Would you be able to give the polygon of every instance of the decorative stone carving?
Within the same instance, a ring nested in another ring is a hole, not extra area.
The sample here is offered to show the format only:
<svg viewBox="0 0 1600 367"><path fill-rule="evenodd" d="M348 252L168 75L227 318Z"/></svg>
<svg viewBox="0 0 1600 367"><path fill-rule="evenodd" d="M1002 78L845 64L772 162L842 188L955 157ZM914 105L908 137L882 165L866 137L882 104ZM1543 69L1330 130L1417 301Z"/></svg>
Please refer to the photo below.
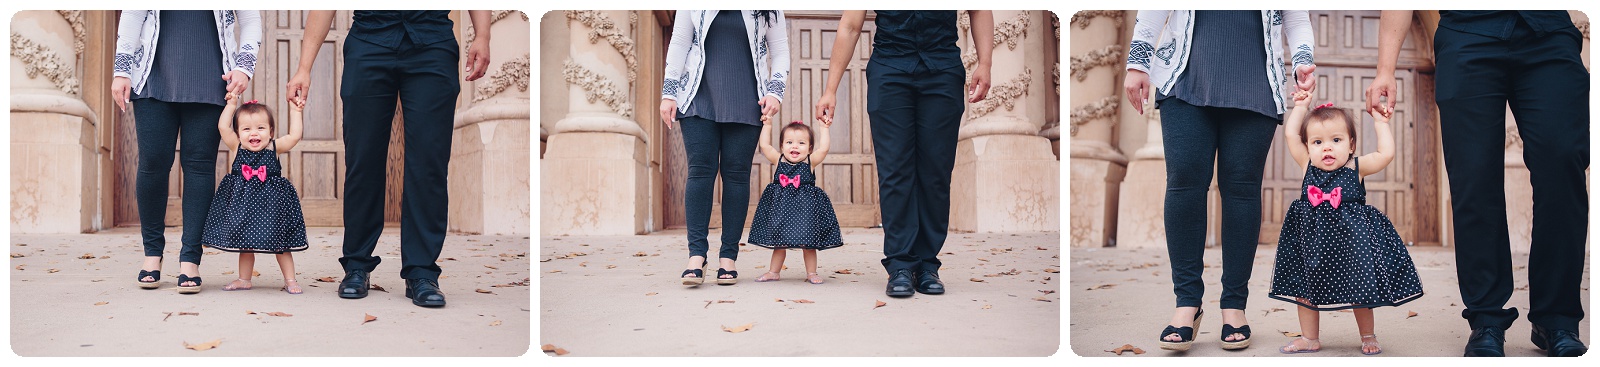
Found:
<svg viewBox="0 0 1600 367"><path fill-rule="evenodd" d="M1115 23L1115 28L1119 29L1123 26L1125 13L1118 10L1086 10L1075 13L1071 18L1070 23L1077 26L1081 29L1086 29L1089 25L1092 19L1098 17L1107 17L1112 19Z"/></svg>
<svg viewBox="0 0 1600 367"><path fill-rule="evenodd" d="M68 22L74 33L74 47L75 55L81 55L84 49L84 43L86 39L86 31L84 23L84 18L83 11L79 10L57 10L58 13Z"/></svg>
<svg viewBox="0 0 1600 367"><path fill-rule="evenodd" d="M1050 14L1051 25L1054 32L1055 39L1059 41L1061 38L1061 32L1060 34L1061 26L1059 16L1054 12L1048 12L1049 16Z"/></svg>
<svg viewBox="0 0 1600 367"><path fill-rule="evenodd" d="M997 47L1003 43L1007 45L1008 49L1015 50L1019 42L1023 40L1027 35L1027 30L1031 22L1029 15L1030 11L1019 11L1016 16L1011 19L996 25L994 31L994 42L993 46Z"/></svg>
<svg viewBox="0 0 1600 367"><path fill-rule="evenodd" d="M509 88L515 86L521 91L528 91L530 83L531 64L530 62L531 54L525 54L514 59L509 60L501 64L500 70L489 76L487 83L483 83L477 86L474 101L479 102L491 98Z"/></svg>
<svg viewBox="0 0 1600 367"><path fill-rule="evenodd" d="M73 63L64 62L55 51L24 37L20 34L14 32L10 34L11 48L11 54L21 60L25 67L26 75L30 78L36 78L42 75L52 81L62 91L75 96L79 94L79 81L74 78Z"/></svg>
<svg viewBox="0 0 1600 367"><path fill-rule="evenodd" d="M1052 85L1058 96L1060 93L1060 64L1061 63L1057 62L1054 67L1052 71ZM1082 80L1080 77L1080 81Z"/></svg>
<svg viewBox="0 0 1600 367"><path fill-rule="evenodd" d="M594 103L598 100L603 102L614 111L625 118L632 118L633 108L631 103L627 101L627 95L616 87L613 82L604 76L596 73L569 59L564 62L562 73L566 83L578 85L585 91L586 98L589 103Z"/></svg>
<svg viewBox="0 0 1600 367"><path fill-rule="evenodd" d="M1115 114L1120 102L1119 97L1114 95L1101 98L1101 99L1095 102L1076 107L1070 113L1071 122L1070 133L1071 136L1076 136L1080 126L1084 125L1095 119L1112 117ZM1115 124L1117 120L1111 119L1111 123Z"/></svg>
<svg viewBox="0 0 1600 367"><path fill-rule="evenodd" d="M1123 47L1119 44L1110 44L1098 50L1092 51L1084 55L1072 56L1070 60L1070 75L1080 82L1084 81L1087 76L1087 71L1093 68L1103 66L1111 66L1120 64L1123 60L1121 52Z"/></svg>
<svg viewBox="0 0 1600 367"><path fill-rule="evenodd" d="M628 67L627 73L629 86L636 80L638 64L633 40L629 38L616 28L615 24L600 11L590 10L567 11L568 24L575 20L591 28L588 37L589 43L596 43L603 38L622 55Z"/></svg>
<svg viewBox="0 0 1600 367"><path fill-rule="evenodd" d="M1014 108L1015 102L1028 94L1028 86L1031 82L1031 68L1024 68L1023 72L1004 84L993 86L985 99L972 105L971 109L967 115L967 120L973 120L992 112L999 107L1003 107L1009 111Z"/></svg>
<svg viewBox="0 0 1600 367"><path fill-rule="evenodd" d="M507 17L512 13L518 13L524 21L528 21L529 17L524 12L513 10L494 10L490 20L491 25ZM475 28L470 22L466 22L466 28L463 32L465 35L466 44L471 44L475 39ZM463 56L466 50L467 49L463 49Z"/></svg>

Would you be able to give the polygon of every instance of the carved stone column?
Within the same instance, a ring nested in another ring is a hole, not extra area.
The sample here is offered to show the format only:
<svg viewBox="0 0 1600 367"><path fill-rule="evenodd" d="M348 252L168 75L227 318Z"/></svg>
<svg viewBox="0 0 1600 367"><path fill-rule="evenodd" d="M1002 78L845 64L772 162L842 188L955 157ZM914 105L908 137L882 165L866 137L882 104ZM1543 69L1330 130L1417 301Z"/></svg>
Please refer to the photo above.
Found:
<svg viewBox="0 0 1600 367"><path fill-rule="evenodd" d="M951 187L952 203L950 225L952 230L988 232L1031 231L1050 231L1059 229L1059 162L1053 152L1049 139L1040 135L1046 121L1043 102L1050 97L1050 70L1035 70L1029 61L1042 57L1044 37L1050 37L1048 11L994 11L995 35L994 40L970 40L970 20L964 11L960 23L964 53L963 60L969 68L977 62L971 41L992 42L994 46L991 73L991 88L985 100L968 105L960 130Z"/></svg>
<svg viewBox="0 0 1600 367"><path fill-rule="evenodd" d="M1113 245L1117 230L1119 192L1125 174L1127 159L1112 145L1113 129L1122 99L1119 86L1124 52L1117 36L1123 22L1120 11L1086 11L1075 14L1072 23L1077 28L1071 34L1072 75L1070 92L1070 117L1071 213L1071 247L1101 247Z"/></svg>
<svg viewBox="0 0 1600 367"><path fill-rule="evenodd" d="M568 86L568 113L548 130L546 150L541 167L541 235L615 235L644 233L649 210L646 136L633 117L637 111L631 94L638 67L634 52L630 11L565 11L569 34L569 56L562 64L562 75ZM654 109L646 107L645 114Z"/></svg>
<svg viewBox="0 0 1600 367"><path fill-rule="evenodd" d="M531 123L529 89L531 66L528 48L531 24L527 15L519 11L496 10L491 18L490 65L484 77L463 86L462 101L455 118L449 174L449 230L471 233L505 235L525 235L530 233L530 175L528 171L531 145L529 140ZM472 28L470 22L461 22L463 38L462 51L476 38L477 30Z"/></svg>
<svg viewBox="0 0 1600 367"><path fill-rule="evenodd" d="M11 50L10 116L11 152L10 159L11 215L10 224L12 233L79 233L93 230L98 177L95 157L97 117L82 99L82 77L78 71L84 39L84 19L81 11L21 11L12 17L10 32Z"/></svg>

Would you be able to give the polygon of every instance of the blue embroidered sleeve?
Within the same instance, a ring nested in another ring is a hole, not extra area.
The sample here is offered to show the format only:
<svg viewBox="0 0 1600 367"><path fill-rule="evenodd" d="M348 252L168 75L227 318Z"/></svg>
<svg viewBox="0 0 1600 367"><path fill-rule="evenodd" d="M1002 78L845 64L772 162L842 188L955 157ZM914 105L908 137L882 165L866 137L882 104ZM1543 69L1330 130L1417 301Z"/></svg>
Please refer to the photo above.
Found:
<svg viewBox="0 0 1600 367"><path fill-rule="evenodd" d="M130 73L132 64L135 60L135 55L124 53L116 53L114 57L114 72L119 73Z"/></svg>
<svg viewBox="0 0 1600 367"><path fill-rule="evenodd" d="M1150 58L1154 49L1152 45L1147 42L1139 40L1133 40L1128 51L1127 63L1140 65L1146 68L1150 68Z"/></svg>
<svg viewBox="0 0 1600 367"><path fill-rule="evenodd" d="M1293 66L1306 65L1314 64L1314 59L1310 45L1299 45L1294 53L1292 57L1293 62Z"/></svg>

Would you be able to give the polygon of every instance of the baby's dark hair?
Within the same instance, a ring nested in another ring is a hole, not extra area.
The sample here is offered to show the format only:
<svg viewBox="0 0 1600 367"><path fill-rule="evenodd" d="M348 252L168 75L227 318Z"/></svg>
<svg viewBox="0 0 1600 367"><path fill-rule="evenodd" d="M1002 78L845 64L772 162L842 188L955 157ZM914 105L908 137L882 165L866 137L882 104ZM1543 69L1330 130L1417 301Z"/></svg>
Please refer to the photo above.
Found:
<svg viewBox="0 0 1600 367"><path fill-rule="evenodd" d="M276 136L276 128L275 117L269 107L259 103L247 103L242 105L235 111L233 131L238 132L238 125L239 117L248 114L263 114L268 118L269 134Z"/></svg>
<svg viewBox="0 0 1600 367"><path fill-rule="evenodd" d="M1307 126L1313 122L1326 122L1334 120L1338 120L1343 122L1346 128L1353 151L1357 146L1357 134L1355 122L1349 114L1343 109L1333 107L1315 108L1310 112L1305 122L1300 125L1299 130L1302 145L1308 142L1307 131Z"/></svg>
<svg viewBox="0 0 1600 367"><path fill-rule="evenodd" d="M793 121L782 129L780 133L780 137L786 135L790 130L803 131L807 134L808 138L807 142L808 150L812 149L812 143L815 139L813 130L807 125L799 121Z"/></svg>

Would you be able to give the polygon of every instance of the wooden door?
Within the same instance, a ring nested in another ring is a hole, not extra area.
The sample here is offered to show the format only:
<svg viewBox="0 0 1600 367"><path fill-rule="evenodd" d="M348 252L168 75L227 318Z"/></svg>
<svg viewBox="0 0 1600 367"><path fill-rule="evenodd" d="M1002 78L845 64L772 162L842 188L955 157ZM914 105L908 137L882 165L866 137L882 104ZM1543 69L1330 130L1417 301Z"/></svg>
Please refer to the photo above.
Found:
<svg viewBox="0 0 1600 367"><path fill-rule="evenodd" d="M837 93L837 117L830 128L830 149L825 163L816 169L818 183L829 195L842 227L869 227L879 225L881 221L877 204L878 186L865 100L865 66L871 54L872 37L874 30L873 15L869 12L853 57L848 65ZM814 122L812 107L824 90L840 11L798 11L786 13L791 66L784 103L777 120L784 123L793 121ZM668 132L663 159L668 182L663 200L666 228L685 228L686 220L682 211L686 167L681 135L676 131ZM772 179L774 165L757 151L751 153L753 158L749 188L751 199L748 209L753 215L762 190ZM721 193L724 188L720 177L716 184L710 227L721 227ZM775 128L772 141L776 145L780 138ZM746 216L747 225L752 216Z"/></svg>
<svg viewBox="0 0 1600 367"><path fill-rule="evenodd" d="M1417 48L1417 32L1410 33L1402 49L1402 65L1395 74L1397 87L1395 112L1390 123L1395 141L1396 157L1384 171L1365 177L1368 203L1390 217L1403 241L1437 245L1437 216L1436 179L1437 165L1435 132L1431 101L1414 97L1432 90L1431 78L1422 77L1416 66L1426 60L1425 50ZM1316 104L1331 102L1357 119L1360 128L1357 135L1358 155L1376 151L1377 142L1371 117L1364 112L1365 100L1364 91L1376 74L1374 63L1377 53L1378 11L1315 11L1311 13L1317 59L1317 89L1313 97ZM1291 160L1282 140L1282 125L1273 142L1263 179L1262 221L1259 243L1276 244L1288 206L1299 197L1304 171Z"/></svg>

